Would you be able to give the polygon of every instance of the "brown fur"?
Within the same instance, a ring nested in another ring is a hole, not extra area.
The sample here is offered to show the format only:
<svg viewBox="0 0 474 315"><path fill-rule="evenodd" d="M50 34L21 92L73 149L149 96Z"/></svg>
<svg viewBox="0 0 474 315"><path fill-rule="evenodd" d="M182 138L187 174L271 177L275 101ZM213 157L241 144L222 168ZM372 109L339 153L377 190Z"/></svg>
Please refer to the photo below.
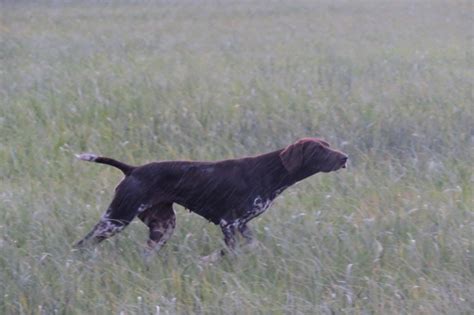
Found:
<svg viewBox="0 0 474 315"><path fill-rule="evenodd" d="M149 249L160 248L170 236L175 226L175 216L172 203L179 204L220 226L224 234L225 242L231 250L236 244L235 235L238 230L248 242L251 238L251 232L247 225L249 221L264 212L281 192L298 181L317 173L335 171L346 166L347 155L331 148L327 142L316 138L303 138L283 149L261 155L213 162L197 161L159 161L136 167L112 159L91 154L84 154L77 156L83 160L111 165L120 169L126 176L117 187L111 204L102 218L92 231L75 246L82 247L89 243L97 243L119 232L137 216L150 228Z"/></svg>

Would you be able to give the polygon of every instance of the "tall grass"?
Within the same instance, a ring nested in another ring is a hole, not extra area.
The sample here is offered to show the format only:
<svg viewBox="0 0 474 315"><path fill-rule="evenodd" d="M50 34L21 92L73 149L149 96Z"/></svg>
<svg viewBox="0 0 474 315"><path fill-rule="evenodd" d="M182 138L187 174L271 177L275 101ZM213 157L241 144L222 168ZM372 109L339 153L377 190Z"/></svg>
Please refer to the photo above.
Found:
<svg viewBox="0 0 474 315"><path fill-rule="evenodd" d="M398 1L391 3L375 1L285 1L71 2L1 2L0 8L0 314L344 314L468 314L474 311L474 215L472 163L474 135L473 94L472 5L467 1ZM121 174L110 168L76 162L72 154L88 150L137 164L159 159L221 159L278 149L303 136L321 136L352 157L349 170L315 176L284 192L269 211L251 223L259 242L258 248L210 266L201 265L199 257L223 246L219 229L176 205L179 224L172 239L148 266L140 254L148 234L144 225L137 221L116 237L83 255L71 251L71 245L89 231L106 207Z"/></svg>

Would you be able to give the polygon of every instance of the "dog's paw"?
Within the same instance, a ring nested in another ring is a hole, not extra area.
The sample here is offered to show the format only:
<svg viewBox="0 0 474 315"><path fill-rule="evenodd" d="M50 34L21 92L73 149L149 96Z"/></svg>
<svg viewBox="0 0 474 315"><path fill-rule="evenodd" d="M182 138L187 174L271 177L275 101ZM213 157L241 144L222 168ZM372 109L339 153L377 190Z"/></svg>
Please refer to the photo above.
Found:
<svg viewBox="0 0 474 315"><path fill-rule="evenodd" d="M97 155L90 153L83 153L81 154L77 154L75 155L78 159L86 161L91 161L91 162L95 161L98 157Z"/></svg>

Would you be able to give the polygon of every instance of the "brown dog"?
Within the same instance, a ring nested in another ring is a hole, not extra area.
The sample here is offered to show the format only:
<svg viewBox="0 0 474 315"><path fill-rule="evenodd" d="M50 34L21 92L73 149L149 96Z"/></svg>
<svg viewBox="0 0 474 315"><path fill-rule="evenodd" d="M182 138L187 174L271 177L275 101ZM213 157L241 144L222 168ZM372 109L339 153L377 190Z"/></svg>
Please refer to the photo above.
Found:
<svg viewBox="0 0 474 315"><path fill-rule="evenodd" d="M295 183L318 172L330 172L346 167L347 155L331 148L327 142L316 138L303 138L285 148L269 153L256 156L212 162L192 161L161 161L135 167L112 159L91 154L81 154L76 157L82 160L111 165L121 170L126 176L116 188L114 197L108 209L99 222L86 237L75 245L80 248L89 243L97 243L121 231L137 216L149 227L148 249L158 249L170 238L175 226L175 214L171 204L176 203L200 215L221 227L226 245L232 250L235 248L237 230L249 243L252 239L252 234L247 225L249 221L264 212L281 192Z"/></svg>

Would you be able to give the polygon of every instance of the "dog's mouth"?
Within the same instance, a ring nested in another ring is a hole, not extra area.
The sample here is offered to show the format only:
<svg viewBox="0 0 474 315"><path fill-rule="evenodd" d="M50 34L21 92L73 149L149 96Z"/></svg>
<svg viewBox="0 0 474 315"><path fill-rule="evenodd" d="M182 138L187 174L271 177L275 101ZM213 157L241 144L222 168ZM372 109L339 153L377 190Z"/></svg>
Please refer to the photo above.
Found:
<svg viewBox="0 0 474 315"><path fill-rule="evenodd" d="M333 165L330 169L330 171L336 171L340 169L345 168L343 169L347 168L347 161L342 161L340 162L335 163L337 164L333 164Z"/></svg>
<svg viewBox="0 0 474 315"><path fill-rule="evenodd" d="M347 168L347 164L348 158L346 157L344 157L341 162L340 167L341 168Z"/></svg>

